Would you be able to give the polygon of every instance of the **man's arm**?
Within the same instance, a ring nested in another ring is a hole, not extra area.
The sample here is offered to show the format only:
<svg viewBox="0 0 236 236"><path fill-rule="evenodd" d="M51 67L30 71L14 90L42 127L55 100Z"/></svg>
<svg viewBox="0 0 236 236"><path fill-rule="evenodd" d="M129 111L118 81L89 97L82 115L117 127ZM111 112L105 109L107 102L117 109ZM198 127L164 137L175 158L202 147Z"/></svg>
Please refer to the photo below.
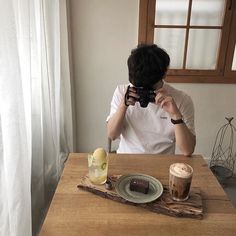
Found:
<svg viewBox="0 0 236 236"><path fill-rule="evenodd" d="M123 125L124 120L126 111L128 107L124 104L124 100L119 106L117 110L112 117L108 120L107 125L107 134L109 139L113 140L117 139L120 135L122 131Z"/></svg>
<svg viewBox="0 0 236 236"><path fill-rule="evenodd" d="M186 156L191 156L191 155L194 151L196 143L196 138L188 128L185 123L180 123L182 124L175 124L174 127L176 140L176 144L179 148L182 153Z"/></svg>
<svg viewBox="0 0 236 236"><path fill-rule="evenodd" d="M124 94L120 104L119 105L116 111L108 121L107 124L107 134L109 139L113 140L117 139L120 135L122 131L124 122L125 115L129 105L134 105L136 102L136 98L138 98L138 96L136 93L135 89L131 87L128 87L126 94ZM128 95L127 98L126 97L126 95Z"/></svg>
<svg viewBox="0 0 236 236"><path fill-rule="evenodd" d="M176 124L174 125L176 144L179 148L182 153L186 156L191 156L191 155L194 151L196 143L196 139L195 135L191 132L185 123L183 122L184 123ZM174 100L171 96L166 93L165 89L159 89L156 96L156 104L160 105L162 109L169 113L171 119L176 120L182 119L183 118L181 113L178 108Z"/></svg>

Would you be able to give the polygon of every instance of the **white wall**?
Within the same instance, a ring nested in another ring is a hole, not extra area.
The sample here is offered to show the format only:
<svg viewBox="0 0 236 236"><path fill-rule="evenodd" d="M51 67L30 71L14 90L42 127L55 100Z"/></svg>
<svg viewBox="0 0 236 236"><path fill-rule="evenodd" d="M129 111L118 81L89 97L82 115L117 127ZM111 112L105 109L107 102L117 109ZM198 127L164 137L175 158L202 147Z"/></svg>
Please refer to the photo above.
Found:
<svg viewBox="0 0 236 236"><path fill-rule="evenodd" d="M235 103L236 99L236 85L218 84L171 84L179 89L186 91L192 97L195 107L195 127L197 138L197 143L195 151L196 154L202 154L205 158L209 158L211 155L217 132L218 132L219 128L227 122L225 117L235 117L233 123L236 127L236 107Z"/></svg>
<svg viewBox="0 0 236 236"><path fill-rule="evenodd" d="M99 146L106 148L107 143L106 132L106 125L105 121L109 111L110 102L114 90L117 84L127 82L127 70L126 61L131 49L137 44L138 12L138 0L78 0L70 0L71 10L72 57L74 72L77 116L77 151L84 152L92 151Z"/></svg>
<svg viewBox="0 0 236 236"><path fill-rule="evenodd" d="M101 146L106 148L106 127L105 120L109 110L110 101L114 90L117 84L122 83L126 83L128 80L126 61L131 49L137 45L138 31L138 10L139 0L70 0L71 8L71 21L72 43L73 62L76 96L77 122L77 151L82 152L86 152L93 151L96 147ZM236 125L236 108L235 104L236 98L236 85L218 84L172 84L177 88L184 90L192 97L195 105L197 142L195 153L201 154L205 157L210 157L215 139L218 130L225 122L225 116L234 116Z"/></svg>

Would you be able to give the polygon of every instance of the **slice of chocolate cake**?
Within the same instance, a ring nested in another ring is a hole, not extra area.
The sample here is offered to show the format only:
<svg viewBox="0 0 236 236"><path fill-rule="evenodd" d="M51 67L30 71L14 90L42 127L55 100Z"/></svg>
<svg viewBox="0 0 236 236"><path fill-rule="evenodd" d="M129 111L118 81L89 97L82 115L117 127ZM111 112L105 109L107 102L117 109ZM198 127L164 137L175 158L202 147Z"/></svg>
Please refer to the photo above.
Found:
<svg viewBox="0 0 236 236"><path fill-rule="evenodd" d="M133 178L132 180L131 178L130 185L130 190L133 191L140 192L146 194L148 193L149 187L149 181L148 181L141 179Z"/></svg>

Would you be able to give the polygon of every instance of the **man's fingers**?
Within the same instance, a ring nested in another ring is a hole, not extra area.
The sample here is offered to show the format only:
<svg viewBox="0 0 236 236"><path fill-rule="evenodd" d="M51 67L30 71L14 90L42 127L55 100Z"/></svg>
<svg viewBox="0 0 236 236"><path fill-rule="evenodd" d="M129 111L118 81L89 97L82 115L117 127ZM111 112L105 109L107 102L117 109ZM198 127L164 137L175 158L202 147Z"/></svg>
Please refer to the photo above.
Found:
<svg viewBox="0 0 236 236"><path fill-rule="evenodd" d="M139 95L137 93L130 91L129 92L128 94L130 96L128 97L139 98Z"/></svg>
<svg viewBox="0 0 236 236"><path fill-rule="evenodd" d="M173 98L169 96L165 96L167 97L164 97L162 101L160 103L161 108L163 108L164 105L169 102L172 102Z"/></svg>
<svg viewBox="0 0 236 236"><path fill-rule="evenodd" d="M132 97L129 97L127 101L127 104L130 105L134 105L136 101L137 100Z"/></svg>
<svg viewBox="0 0 236 236"><path fill-rule="evenodd" d="M167 97L165 95L162 96L157 99L157 101L159 104Z"/></svg>
<svg viewBox="0 0 236 236"><path fill-rule="evenodd" d="M160 92L158 93L157 94L155 98L156 102L159 104L168 96L164 93Z"/></svg>

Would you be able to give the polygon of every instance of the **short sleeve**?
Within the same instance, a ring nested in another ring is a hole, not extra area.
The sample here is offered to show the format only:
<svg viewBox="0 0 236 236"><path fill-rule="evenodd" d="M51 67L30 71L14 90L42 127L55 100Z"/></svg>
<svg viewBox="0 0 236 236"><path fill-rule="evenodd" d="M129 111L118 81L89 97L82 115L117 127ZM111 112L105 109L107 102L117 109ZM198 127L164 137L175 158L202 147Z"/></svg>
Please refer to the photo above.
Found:
<svg viewBox="0 0 236 236"><path fill-rule="evenodd" d="M117 110L125 95L125 93L127 89L128 85L119 85L115 90L113 95L110 107L110 112L108 116L107 117L106 122L108 122L108 121L113 115Z"/></svg>

